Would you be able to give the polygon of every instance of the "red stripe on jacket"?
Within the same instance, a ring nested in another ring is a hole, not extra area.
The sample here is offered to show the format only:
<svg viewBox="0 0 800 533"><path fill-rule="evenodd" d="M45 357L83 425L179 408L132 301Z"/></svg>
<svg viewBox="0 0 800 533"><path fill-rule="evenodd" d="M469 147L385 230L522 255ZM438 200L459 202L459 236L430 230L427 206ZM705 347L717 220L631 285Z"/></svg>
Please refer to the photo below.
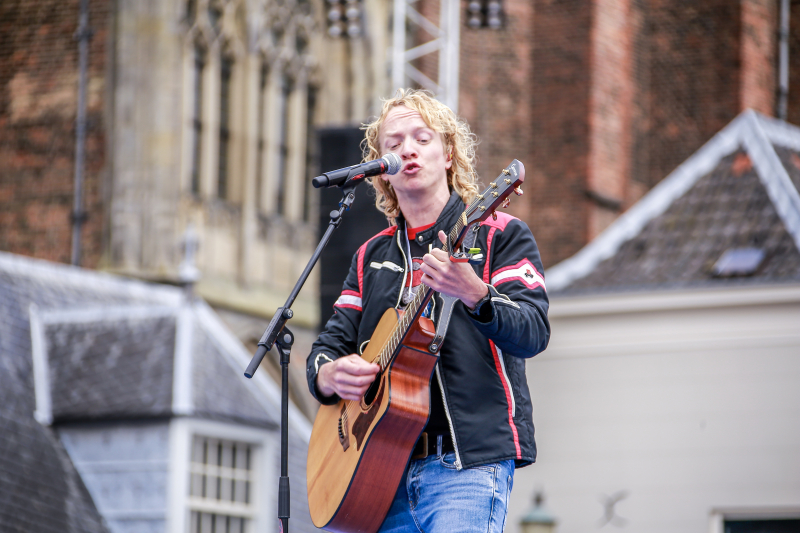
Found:
<svg viewBox="0 0 800 533"><path fill-rule="evenodd" d="M391 226L367 240L358 250L357 269L359 289L359 296L363 298L363 264L367 245L376 238L382 236L393 236L397 230L397 226Z"/></svg>
<svg viewBox="0 0 800 533"><path fill-rule="evenodd" d="M522 459L521 450L518 433L516 426L513 419L512 404L512 400L511 396L513 393L510 389L505 377L497 348L492 341L489 341L493 356L496 370L503 386L507 400L508 412L508 421L512 431L516 452L516 459Z"/></svg>
<svg viewBox="0 0 800 533"><path fill-rule="evenodd" d="M522 459L518 431L514 422L512 409L513 401L512 396L513 392L509 389L508 384L504 376L499 354L494 344L491 340L489 341L493 356L496 370L503 386L506 396L508 412L508 422L512 431L516 452L516 459ZM483 275L483 281L488 284L490 281L491 245L494 234L498 229L504 230L508 223L516 218L503 212L497 212L497 221L490 218L481 224L490 227L487 237L486 254L486 260Z"/></svg>

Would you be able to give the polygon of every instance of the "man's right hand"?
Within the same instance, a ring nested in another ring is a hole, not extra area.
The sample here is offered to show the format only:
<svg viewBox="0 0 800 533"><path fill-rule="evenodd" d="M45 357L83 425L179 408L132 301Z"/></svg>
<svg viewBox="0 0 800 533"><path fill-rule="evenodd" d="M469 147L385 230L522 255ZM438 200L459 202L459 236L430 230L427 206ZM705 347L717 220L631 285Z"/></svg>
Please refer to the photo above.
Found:
<svg viewBox="0 0 800 533"><path fill-rule="evenodd" d="M369 363L356 354L352 354L348 356L339 358L334 361L320 366L316 381L318 390L325 396L336 394L343 399L355 401L359 401L375 378L380 369L379 364Z"/></svg>

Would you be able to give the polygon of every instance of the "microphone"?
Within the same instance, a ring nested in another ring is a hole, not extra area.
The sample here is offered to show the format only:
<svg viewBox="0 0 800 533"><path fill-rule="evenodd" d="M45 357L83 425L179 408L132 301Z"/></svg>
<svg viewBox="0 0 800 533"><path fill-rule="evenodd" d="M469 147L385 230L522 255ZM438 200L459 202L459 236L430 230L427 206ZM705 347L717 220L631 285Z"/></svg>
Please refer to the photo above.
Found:
<svg viewBox="0 0 800 533"><path fill-rule="evenodd" d="M340 169L328 172L313 178L312 183L315 188L319 188L337 186L343 186L346 182L362 179L366 177L384 174L389 174L394 175L399 171L402 165L402 161L398 155L394 153L389 153L379 159ZM352 176L349 181L348 176Z"/></svg>

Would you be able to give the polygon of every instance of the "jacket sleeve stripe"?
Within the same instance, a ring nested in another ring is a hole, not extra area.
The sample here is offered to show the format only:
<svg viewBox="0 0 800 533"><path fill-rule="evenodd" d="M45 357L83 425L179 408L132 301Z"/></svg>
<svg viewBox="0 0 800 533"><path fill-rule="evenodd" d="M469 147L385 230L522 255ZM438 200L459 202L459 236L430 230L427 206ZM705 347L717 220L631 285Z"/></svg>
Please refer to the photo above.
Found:
<svg viewBox="0 0 800 533"><path fill-rule="evenodd" d="M531 262L527 259L523 259L514 265L502 268L494 272L491 279L491 284L495 286L510 281L521 281L528 289L533 289L540 286L546 290L544 279Z"/></svg>
<svg viewBox="0 0 800 533"><path fill-rule="evenodd" d="M343 292L334 304L334 307L338 307L351 308L360 311L362 310L362 300L359 294L354 291L343 291Z"/></svg>
<svg viewBox="0 0 800 533"><path fill-rule="evenodd" d="M500 358L499 350L492 341L489 341L493 356L496 369L504 388L506 398L508 406L508 422L513 434L513 438L516 452L516 458L521 460L522 456L518 432L513 419L515 407L514 403L513 394L507 382L504 366Z"/></svg>

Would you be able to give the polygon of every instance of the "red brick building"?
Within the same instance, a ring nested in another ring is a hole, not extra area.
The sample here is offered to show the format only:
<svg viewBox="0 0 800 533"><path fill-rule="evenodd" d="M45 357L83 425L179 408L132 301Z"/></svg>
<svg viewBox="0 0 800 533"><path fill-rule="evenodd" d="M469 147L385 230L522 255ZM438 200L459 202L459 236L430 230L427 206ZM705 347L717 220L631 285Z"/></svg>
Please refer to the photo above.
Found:
<svg viewBox="0 0 800 533"><path fill-rule="evenodd" d="M70 263L75 161L75 126L78 98L78 48L75 36L78 24L78 0L52 1L11 0L0 3L0 250L66 263ZM83 265L93 267L98 265L104 246L106 175L106 141L104 107L110 104L104 87L108 65L107 56L110 3L106 0L91 0L90 5L90 25L94 31L89 50L86 153L84 180L84 208L89 214L83 228Z"/></svg>
<svg viewBox="0 0 800 533"><path fill-rule="evenodd" d="M483 140L479 150L481 175L491 179L513 157L525 162L528 177L525 196L512 202L512 212L529 222L539 242L546 267L570 256L747 107L774 117L777 103L779 0L714 0L699 3L658 0L619 0L614 2L584 1L503 0L504 24L499 30L463 28L461 38L460 110ZM800 123L800 1L790 2L790 68L788 122Z"/></svg>

